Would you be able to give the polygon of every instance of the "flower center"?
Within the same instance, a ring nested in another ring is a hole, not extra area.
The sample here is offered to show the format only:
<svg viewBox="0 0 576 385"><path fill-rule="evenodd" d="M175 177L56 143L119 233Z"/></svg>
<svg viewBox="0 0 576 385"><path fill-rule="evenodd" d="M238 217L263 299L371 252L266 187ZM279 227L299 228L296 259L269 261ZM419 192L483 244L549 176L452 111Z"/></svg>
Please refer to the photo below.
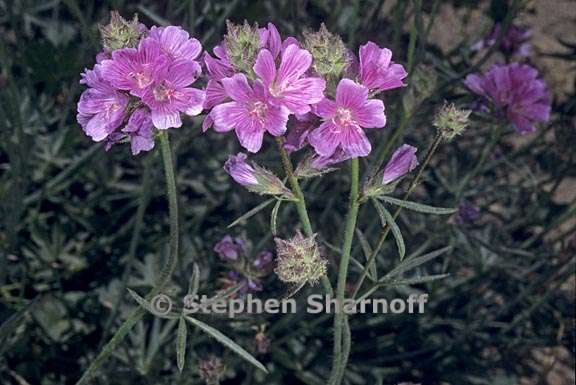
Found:
<svg viewBox="0 0 576 385"><path fill-rule="evenodd" d="M252 104L250 109L249 110L250 116L255 119L262 120L265 118L268 108L268 106L264 103L260 101L257 101Z"/></svg>
<svg viewBox="0 0 576 385"><path fill-rule="evenodd" d="M136 82L138 88L143 88L147 87L150 83L151 81L151 77L144 72L143 71L141 72L133 72L129 74L129 76L132 80Z"/></svg>
<svg viewBox="0 0 576 385"><path fill-rule="evenodd" d="M341 107L337 108L336 113L334 119L336 124L342 126L355 125L355 121L354 121L352 113L350 109L349 109Z"/></svg>
<svg viewBox="0 0 576 385"><path fill-rule="evenodd" d="M168 100L172 98L174 94L174 90L173 89L168 87L165 83L161 83L154 87L153 92L153 93L155 100L159 102Z"/></svg>

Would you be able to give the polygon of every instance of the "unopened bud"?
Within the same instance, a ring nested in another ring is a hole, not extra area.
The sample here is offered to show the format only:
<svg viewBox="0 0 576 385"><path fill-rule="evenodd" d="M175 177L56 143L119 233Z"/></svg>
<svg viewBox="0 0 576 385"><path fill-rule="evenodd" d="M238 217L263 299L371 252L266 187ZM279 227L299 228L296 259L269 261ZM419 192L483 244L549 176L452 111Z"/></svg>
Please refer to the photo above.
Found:
<svg viewBox="0 0 576 385"><path fill-rule="evenodd" d="M416 154L418 148L405 144L404 144L395 151L383 170L370 179L368 181L364 187L363 194L366 197L374 197L391 193L395 188L398 181L408 173L416 168L419 164Z"/></svg>
<svg viewBox="0 0 576 385"><path fill-rule="evenodd" d="M345 46L341 38L337 35L331 33L327 30L326 26L322 23L318 32L308 32L304 33L304 46L312 55L314 60L313 67L317 74L329 78L338 78L351 62Z"/></svg>
<svg viewBox="0 0 576 385"><path fill-rule="evenodd" d="M255 62L258 51L260 47L260 36L257 23L251 26L245 19L243 25L237 25L227 20L227 33L224 37L224 43L229 60L233 67L238 71L248 74L252 73L252 68Z"/></svg>
<svg viewBox="0 0 576 385"><path fill-rule="evenodd" d="M292 192L288 189L280 179L271 172L261 167L254 163L248 163L246 154L242 153L238 153L237 155L229 157L225 164L224 168L229 175L237 182L245 187L250 191L260 194L278 195L285 199L290 200L296 199Z"/></svg>
<svg viewBox="0 0 576 385"><path fill-rule="evenodd" d="M283 282L300 285L306 283L315 283L327 272L327 263L326 259L322 257L316 241L316 233L310 237L305 237L298 231L295 236L289 240L275 239L277 250L277 265L275 272Z"/></svg>
<svg viewBox="0 0 576 385"><path fill-rule="evenodd" d="M433 124L440 132L443 138L448 141L452 140L456 136L460 135L468 125L469 116L471 112L470 110L461 110L456 108L454 104L450 103L445 103L436 114Z"/></svg>
<svg viewBox="0 0 576 385"><path fill-rule="evenodd" d="M129 21L120 16L120 14L116 11L111 11L111 18L109 24L105 25L99 25L99 29L101 34L102 43L105 50L112 51L123 48L132 48L137 46L142 36L146 31L146 27L138 21L138 16L134 15L133 19Z"/></svg>

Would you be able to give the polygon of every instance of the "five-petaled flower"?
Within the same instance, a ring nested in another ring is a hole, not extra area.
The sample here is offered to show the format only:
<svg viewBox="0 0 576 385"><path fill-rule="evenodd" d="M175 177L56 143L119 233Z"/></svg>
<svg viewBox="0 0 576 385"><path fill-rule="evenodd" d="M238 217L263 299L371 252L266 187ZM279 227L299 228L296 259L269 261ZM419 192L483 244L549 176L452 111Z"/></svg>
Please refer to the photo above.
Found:
<svg viewBox="0 0 576 385"><path fill-rule="evenodd" d="M337 87L335 102L326 98L316 105L314 112L324 120L322 124L310 133L308 140L320 156L331 156L339 146L349 157L360 157L368 155L371 150L371 145L362 128L380 128L385 126L386 122L383 101L374 99L368 99L368 89L349 79L342 79Z"/></svg>

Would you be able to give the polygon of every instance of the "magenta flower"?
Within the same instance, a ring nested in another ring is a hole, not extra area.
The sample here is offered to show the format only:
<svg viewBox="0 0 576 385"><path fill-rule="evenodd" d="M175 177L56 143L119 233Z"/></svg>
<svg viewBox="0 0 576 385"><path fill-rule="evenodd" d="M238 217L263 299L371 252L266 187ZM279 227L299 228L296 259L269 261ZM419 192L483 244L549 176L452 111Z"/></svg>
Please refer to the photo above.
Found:
<svg viewBox="0 0 576 385"><path fill-rule="evenodd" d="M159 43L162 51L172 59L185 59L193 62L200 54L202 50L200 42L194 38L190 38L188 33L180 27L176 26L158 27L154 26L150 29L149 38Z"/></svg>
<svg viewBox="0 0 576 385"><path fill-rule="evenodd" d="M369 100L367 88L356 83L349 79L342 79L337 86L335 102L328 99L324 99L316 105L314 112L325 121L309 134L308 140L318 154L325 157L329 157L340 147L349 157L359 157L368 155L371 150L371 145L362 128L380 128L385 126L386 122L384 111L384 103L380 100Z"/></svg>
<svg viewBox="0 0 576 385"><path fill-rule="evenodd" d="M418 148L405 144L404 144L396 150L387 164L384 169L382 183L384 184L388 184L400 178L417 167L418 161L416 154Z"/></svg>
<svg viewBox="0 0 576 385"><path fill-rule="evenodd" d="M466 86L473 92L487 99L504 112L505 116L513 125L518 133L527 134L536 131L535 124L539 122L548 122L550 114L550 99L545 82L538 78L538 70L526 64L513 63L506 65L493 65L488 72L483 75L475 74L468 75L465 81Z"/></svg>
<svg viewBox="0 0 576 385"><path fill-rule="evenodd" d="M241 255L245 253L245 242L240 238L233 238L229 235L225 235L220 241L216 243L213 250L217 253L222 260L229 261L236 261Z"/></svg>
<svg viewBox="0 0 576 385"><path fill-rule="evenodd" d="M256 170L250 165L246 162L247 158L246 154L242 153L238 153L238 154L234 156L230 156L226 162L224 168L229 175L238 183L244 186L257 185L258 181L256 177Z"/></svg>
<svg viewBox="0 0 576 385"><path fill-rule="evenodd" d="M289 37L282 41L281 37L276 27L273 23L268 23L266 28L259 28L260 42L260 48L264 48L270 51L270 52L275 60L283 50L284 51L289 45L294 44L299 47L299 41L293 37Z"/></svg>
<svg viewBox="0 0 576 385"><path fill-rule="evenodd" d="M180 127L182 123L180 116L180 112L184 113L191 116L198 115L202 110L205 97L204 91L189 87L196 79L199 74L200 67L196 64L186 59L177 59L169 65L156 68L154 75L154 83L148 87L142 96L142 99L151 110L151 115L154 126L160 129L165 129L171 127Z"/></svg>
<svg viewBox="0 0 576 385"><path fill-rule="evenodd" d="M137 108L131 115L126 126L121 131L129 135L130 139L132 154L136 155L143 151L149 151L153 148L155 143L154 140L153 125L150 112L147 108Z"/></svg>
<svg viewBox="0 0 576 385"><path fill-rule="evenodd" d="M271 103L278 106L284 106L294 113L303 114L310 111L310 105L318 103L323 97L323 93L326 84L323 79L312 77L302 77L310 67L312 60L312 56L307 50L301 49L292 44L287 47L282 53L282 58L278 71L276 67L273 54L268 49L262 49L258 55L254 67L254 71L261 79L271 97L270 98Z"/></svg>
<svg viewBox="0 0 576 385"><path fill-rule="evenodd" d="M211 111L211 117L214 121L215 130L219 132L226 132L234 129L242 146L251 152L258 152L262 144L264 133L268 132L275 137L285 134L289 111L286 107L273 105L270 101L262 83L258 81L254 82L254 88L250 87L246 78L243 74L237 74L230 78L221 79L224 89L232 101L218 105Z"/></svg>
<svg viewBox="0 0 576 385"><path fill-rule="evenodd" d="M121 125L125 117L127 104L128 105L128 96L117 90L103 78L101 64L96 64L93 70L86 70L82 75L81 84L86 84L89 88L83 92L78 103L77 110L78 111L77 118L85 133L95 141L101 141L105 139Z"/></svg>
<svg viewBox="0 0 576 385"><path fill-rule="evenodd" d="M102 69L103 77L107 80L115 87L121 90L127 90L133 95L138 96L142 96L147 87L151 85L153 81L153 74L156 69L167 65L168 58L162 54L159 44L155 41L151 39L145 39L140 42L138 48L123 48L112 52L112 59L102 61Z"/></svg>
<svg viewBox="0 0 576 385"><path fill-rule="evenodd" d="M379 48L374 42L369 42L360 47L359 54L359 77L362 84L371 90L379 91L383 91L405 86L402 80L407 77L407 73L402 65L391 62L392 52L386 48Z"/></svg>

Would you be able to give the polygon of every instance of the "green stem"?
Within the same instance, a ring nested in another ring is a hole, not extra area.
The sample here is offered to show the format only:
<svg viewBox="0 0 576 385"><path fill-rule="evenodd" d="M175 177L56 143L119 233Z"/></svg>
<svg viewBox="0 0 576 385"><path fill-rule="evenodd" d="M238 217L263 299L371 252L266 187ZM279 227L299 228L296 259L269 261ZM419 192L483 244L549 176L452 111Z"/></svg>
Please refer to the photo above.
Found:
<svg viewBox="0 0 576 385"><path fill-rule="evenodd" d="M351 183L349 203L349 207L345 227L344 237L338 275L338 280L336 292L336 296L338 305L334 320L334 356L331 375L329 383L335 385L340 384L347 358L343 351L343 330L345 323L345 315L342 308L346 286L346 281L351 251L356 225L359 206L359 162L358 158L353 158L350 163L351 165Z"/></svg>
<svg viewBox="0 0 576 385"><path fill-rule="evenodd" d="M402 200L407 200L419 182L422 176L424 171L441 142L442 138L441 134L438 132L434 140L431 144L427 152L424 160L418 169L417 173L408 188ZM360 278L356 284L352 298L356 298L357 295L368 273L368 267L375 261L376 257L382 248L390 230L389 226L386 225L376 246L373 250L365 265ZM396 210L393 215L395 221L403 208L400 205Z"/></svg>
<svg viewBox="0 0 576 385"><path fill-rule="evenodd" d="M290 157L284 146L284 137L277 137L276 139L281 156L283 166L293 193L297 199L295 203L299 217L305 233L308 238L314 234L307 210L305 198L297 178L294 173L294 171ZM333 296L333 289L327 276L325 274L321 279L322 284L326 293Z"/></svg>
<svg viewBox="0 0 576 385"><path fill-rule="evenodd" d="M159 135L160 139L160 148L164 166L169 207L170 233L170 245L168 258L153 289L146 295L146 299L149 300L161 292L169 281L178 261L179 245L179 217L177 199L177 193L172 154L167 131L161 131ZM138 306L128 317L90 365L76 384L81 385L86 384L89 379L94 375L96 371L114 351L124 338L141 318L145 315L145 311L142 307Z"/></svg>

